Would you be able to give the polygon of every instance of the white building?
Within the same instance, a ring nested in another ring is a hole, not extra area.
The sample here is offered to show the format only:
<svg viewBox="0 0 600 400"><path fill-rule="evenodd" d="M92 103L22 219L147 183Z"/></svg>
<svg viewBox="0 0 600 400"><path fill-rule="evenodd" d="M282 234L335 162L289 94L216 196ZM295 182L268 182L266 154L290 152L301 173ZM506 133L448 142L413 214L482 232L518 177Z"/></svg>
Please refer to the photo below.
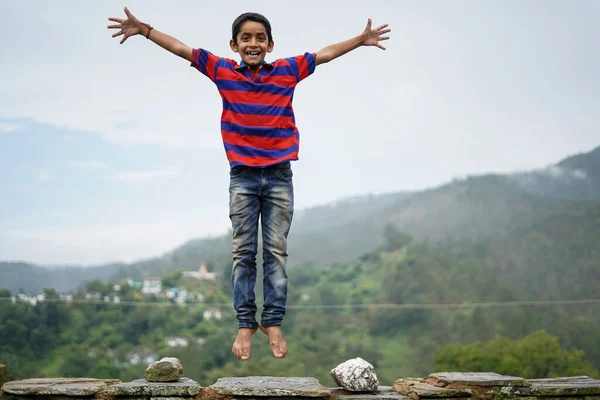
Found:
<svg viewBox="0 0 600 400"><path fill-rule="evenodd" d="M203 313L203 317L205 320L209 320L213 318L219 320L222 318L222 314L220 310L215 308L210 308L212 309L208 309Z"/></svg>
<svg viewBox="0 0 600 400"><path fill-rule="evenodd" d="M193 299L195 295L191 295L184 289L174 288L170 288L166 293L166 297L171 300L178 304L185 304L188 299ZM203 296L199 293L195 296L196 298L199 296L203 298Z"/></svg>
<svg viewBox="0 0 600 400"><path fill-rule="evenodd" d="M171 338L167 338L166 341L168 346L171 347L188 347L189 345L189 341L187 338L181 337L175 337Z"/></svg>
<svg viewBox="0 0 600 400"><path fill-rule="evenodd" d="M203 280L215 281L216 279L216 273L214 272L209 272L205 264L202 264L199 269L198 271L183 271L182 275L185 277L194 278L194 279Z"/></svg>
<svg viewBox="0 0 600 400"><path fill-rule="evenodd" d="M60 293L59 296L60 299L63 300L67 302L71 302L73 299L73 294L71 293Z"/></svg>
<svg viewBox="0 0 600 400"><path fill-rule="evenodd" d="M129 364L135 365L140 364L150 364L156 361L157 361L157 356L153 354L143 353L133 353L128 355L128 360Z"/></svg>
<svg viewBox="0 0 600 400"><path fill-rule="evenodd" d="M161 278L153 277L154 278L150 278L144 279L143 284L141 291L142 293L147 294L158 294L161 292L162 288L162 282Z"/></svg>

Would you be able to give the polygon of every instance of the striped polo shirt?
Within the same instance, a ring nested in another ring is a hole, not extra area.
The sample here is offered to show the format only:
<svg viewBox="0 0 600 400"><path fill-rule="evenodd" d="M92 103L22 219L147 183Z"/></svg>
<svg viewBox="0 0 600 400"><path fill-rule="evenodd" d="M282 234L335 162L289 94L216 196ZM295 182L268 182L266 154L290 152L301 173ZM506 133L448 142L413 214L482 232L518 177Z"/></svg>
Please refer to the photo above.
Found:
<svg viewBox="0 0 600 400"><path fill-rule="evenodd" d="M303 55L277 60L271 63L264 63L256 74L243 64L238 65L236 61L216 56L203 49L193 49L193 59L191 65L205 75L215 83L223 101L223 107L221 119L221 132L226 154L231 167L242 165L254 167L264 167L287 161L298 160L299 144L299 133L296 126L292 104L295 87L302 80L314 72L316 64L316 57L314 53L307 53Z"/></svg>

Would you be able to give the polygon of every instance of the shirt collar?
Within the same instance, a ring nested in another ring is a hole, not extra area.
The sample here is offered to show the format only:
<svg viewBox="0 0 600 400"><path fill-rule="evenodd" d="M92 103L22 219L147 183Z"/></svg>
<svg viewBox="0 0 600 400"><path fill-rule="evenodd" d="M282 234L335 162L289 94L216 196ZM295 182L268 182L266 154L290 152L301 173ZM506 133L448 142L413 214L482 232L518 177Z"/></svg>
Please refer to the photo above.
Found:
<svg viewBox="0 0 600 400"><path fill-rule="evenodd" d="M262 67L264 68L271 69L273 68L273 64L265 61L263 61ZM243 68L247 68L247 65L243 62L245 61L241 61L239 65L234 69L239 70Z"/></svg>

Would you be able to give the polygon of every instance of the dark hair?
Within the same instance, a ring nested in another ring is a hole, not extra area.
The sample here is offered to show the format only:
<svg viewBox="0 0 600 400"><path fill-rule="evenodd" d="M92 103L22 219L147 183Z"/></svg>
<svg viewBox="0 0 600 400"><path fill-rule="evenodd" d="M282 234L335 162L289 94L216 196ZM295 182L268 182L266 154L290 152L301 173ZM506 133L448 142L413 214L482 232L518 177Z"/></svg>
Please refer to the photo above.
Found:
<svg viewBox="0 0 600 400"><path fill-rule="evenodd" d="M273 39L271 30L271 26L267 18L260 14L252 12L248 12L243 14L236 18L232 25L232 38L237 44L237 36L239 33L243 24L247 21L251 21L255 22L260 23L264 26L268 36L269 44Z"/></svg>

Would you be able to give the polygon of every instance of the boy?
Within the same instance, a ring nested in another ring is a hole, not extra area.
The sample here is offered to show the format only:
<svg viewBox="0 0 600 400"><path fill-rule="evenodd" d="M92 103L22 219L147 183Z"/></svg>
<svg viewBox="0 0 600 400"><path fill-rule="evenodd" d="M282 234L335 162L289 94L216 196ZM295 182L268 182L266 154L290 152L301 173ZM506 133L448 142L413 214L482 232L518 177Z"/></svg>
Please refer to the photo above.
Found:
<svg viewBox="0 0 600 400"><path fill-rule="evenodd" d="M246 360L250 357L251 338L258 328L269 337L270 347L275 357L284 359L288 350L280 329L285 311L287 292L287 276L285 270L287 255L287 238L293 216L293 188L290 162L298 159L299 138L292 107L292 98L296 84L314 72L316 65L328 62L361 46L374 46L386 50L379 42L390 38L384 34L390 32L386 24L371 30L371 18L362 34L343 42L328 46L317 52L279 60L269 63L265 62L265 56L273 50L274 44L269 21L262 15L254 13L241 14L233 23L230 48L241 57L241 63L214 55L204 49L194 49L138 20L125 8L126 19L108 18L118 24L108 25L109 29L120 29L112 37L122 36L121 45L131 36L141 35L174 54L184 58L216 84L223 101L221 124L223 142L230 165L230 215L233 231L233 267L232 271L233 301L238 321L238 334L231 350L238 360ZM254 292L259 215L263 234L264 304L260 326L255 318L257 309Z"/></svg>

